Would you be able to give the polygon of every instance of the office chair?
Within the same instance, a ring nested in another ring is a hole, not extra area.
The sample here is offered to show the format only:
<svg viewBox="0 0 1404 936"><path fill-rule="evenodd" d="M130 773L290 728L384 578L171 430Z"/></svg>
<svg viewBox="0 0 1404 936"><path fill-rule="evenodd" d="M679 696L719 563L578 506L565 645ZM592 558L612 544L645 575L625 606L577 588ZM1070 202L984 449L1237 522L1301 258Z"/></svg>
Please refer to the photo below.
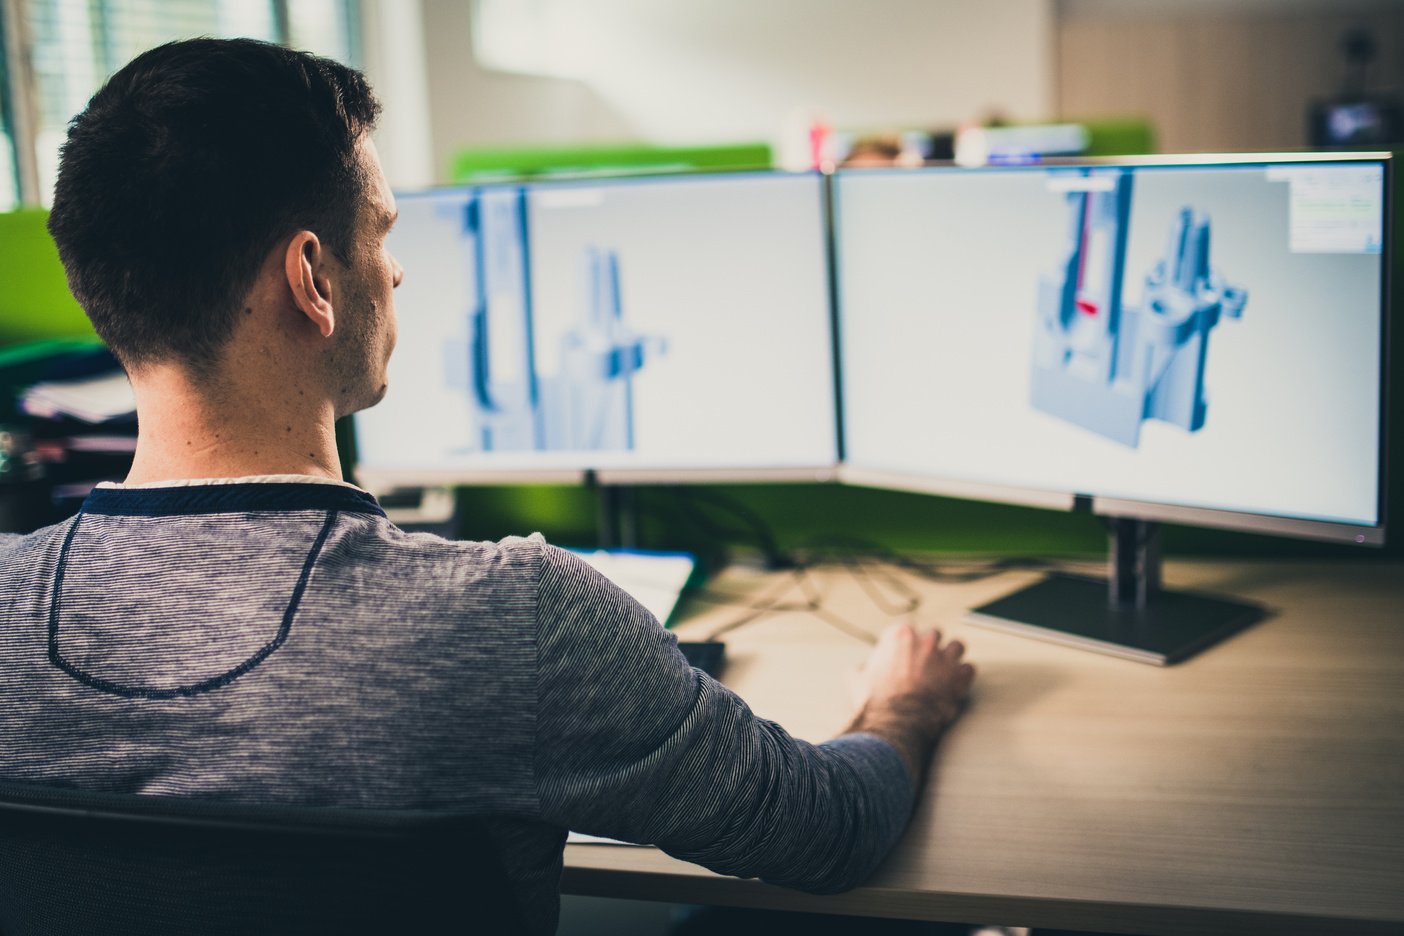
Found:
<svg viewBox="0 0 1404 936"><path fill-rule="evenodd" d="M238 805L176 797L97 793L0 781L0 936L56 936L102 934L206 936L283 934L524 933L512 888L486 829L472 819L438 813Z"/></svg>

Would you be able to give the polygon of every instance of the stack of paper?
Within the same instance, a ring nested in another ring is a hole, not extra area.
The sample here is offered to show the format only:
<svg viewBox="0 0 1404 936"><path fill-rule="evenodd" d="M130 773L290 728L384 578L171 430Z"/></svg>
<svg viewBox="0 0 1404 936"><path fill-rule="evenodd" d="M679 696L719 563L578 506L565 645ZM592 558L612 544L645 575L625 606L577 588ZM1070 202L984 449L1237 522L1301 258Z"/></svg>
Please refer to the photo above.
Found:
<svg viewBox="0 0 1404 936"><path fill-rule="evenodd" d="M21 397L21 406L26 413L43 418L70 418L89 423L100 423L132 415L135 411L135 401L128 379L122 371L115 371L98 376L62 381L41 382L30 387Z"/></svg>
<svg viewBox="0 0 1404 936"><path fill-rule="evenodd" d="M632 596L656 617L658 621L666 625L695 567L695 558L688 553L632 550L572 550L598 571Z"/></svg>

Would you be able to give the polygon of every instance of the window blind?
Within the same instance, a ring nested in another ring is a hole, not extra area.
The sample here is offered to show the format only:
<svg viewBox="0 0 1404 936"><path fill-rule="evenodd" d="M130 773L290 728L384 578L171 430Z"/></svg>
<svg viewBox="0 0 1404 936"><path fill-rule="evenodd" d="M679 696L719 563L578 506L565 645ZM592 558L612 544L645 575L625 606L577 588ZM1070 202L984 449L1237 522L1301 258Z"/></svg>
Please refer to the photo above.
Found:
<svg viewBox="0 0 1404 936"><path fill-rule="evenodd" d="M256 38L308 50L357 67L360 59L359 33L354 0L19 0L24 39L30 51L28 82L36 107L34 140L17 142L20 146L33 146L41 202L48 205L57 173L59 151L69 122L108 76L141 52L168 41L199 36Z"/></svg>
<svg viewBox="0 0 1404 936"><path fill-rule="evenodd" d="M18 172L15 156L13 120L6 56L6 33L4 17L0 14L0 212L13 210L20 203Z"/></svg>

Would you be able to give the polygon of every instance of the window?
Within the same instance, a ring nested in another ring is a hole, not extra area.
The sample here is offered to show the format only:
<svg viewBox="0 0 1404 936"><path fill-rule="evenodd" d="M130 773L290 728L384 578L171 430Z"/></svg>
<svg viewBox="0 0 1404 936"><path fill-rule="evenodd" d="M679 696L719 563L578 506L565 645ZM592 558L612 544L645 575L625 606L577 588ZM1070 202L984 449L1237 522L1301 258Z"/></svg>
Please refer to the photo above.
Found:
<svg viewBox="0 0 1404 936"><path fill-rule="evenodd" d="M5 43L6 37L4 17L0 14L0 212L13 210L19 203L19 187L17 167L15 157L13 122L9 91L10 86L6 68Z"/></svg>
<svg viewBox="0 0 1404 936"><path fill-rule="evenodd" d="M346 0L292 0L286 4L287 45L340 61L353 67L362 67L358 16L353 14L352 7L357 5Z"/></svg>
<svg viewBox="0 0 1404 936"><path fill-rule="evenodd" d="M59 148L65 137L68 123L107 77L140 52L167 41L198 36L246 37L275 41L325 55L354 66L360 59L358 23L354 14L355 0L17 0L18 13L10 22L18 24L23 45L30 53L26 75L10 75L4 86L30 96L33 103L35 128L32 140L13 140L9 177L13 182L17 158L32 157L38 185L37 201L48 204L57 174ZM0 179L0 208L4 208L4 181ZM0 172L5 171L4 150L0 148Z"/></svg>

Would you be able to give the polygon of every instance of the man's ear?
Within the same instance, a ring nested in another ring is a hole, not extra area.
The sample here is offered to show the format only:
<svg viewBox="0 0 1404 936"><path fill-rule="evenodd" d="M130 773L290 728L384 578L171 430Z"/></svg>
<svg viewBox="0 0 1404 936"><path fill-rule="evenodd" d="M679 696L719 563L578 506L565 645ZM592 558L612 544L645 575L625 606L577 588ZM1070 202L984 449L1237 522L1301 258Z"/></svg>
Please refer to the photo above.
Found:
<svg viewBox="0 0 1404 936"><path fill-rule="evenodd" d="M335 320L331 282L325 267L326 255L318 238L313 232L303 230L295 234L287 246L285 254L285 275L296 308L316 326L323 337L330 337L334 330Z"/></svg>

